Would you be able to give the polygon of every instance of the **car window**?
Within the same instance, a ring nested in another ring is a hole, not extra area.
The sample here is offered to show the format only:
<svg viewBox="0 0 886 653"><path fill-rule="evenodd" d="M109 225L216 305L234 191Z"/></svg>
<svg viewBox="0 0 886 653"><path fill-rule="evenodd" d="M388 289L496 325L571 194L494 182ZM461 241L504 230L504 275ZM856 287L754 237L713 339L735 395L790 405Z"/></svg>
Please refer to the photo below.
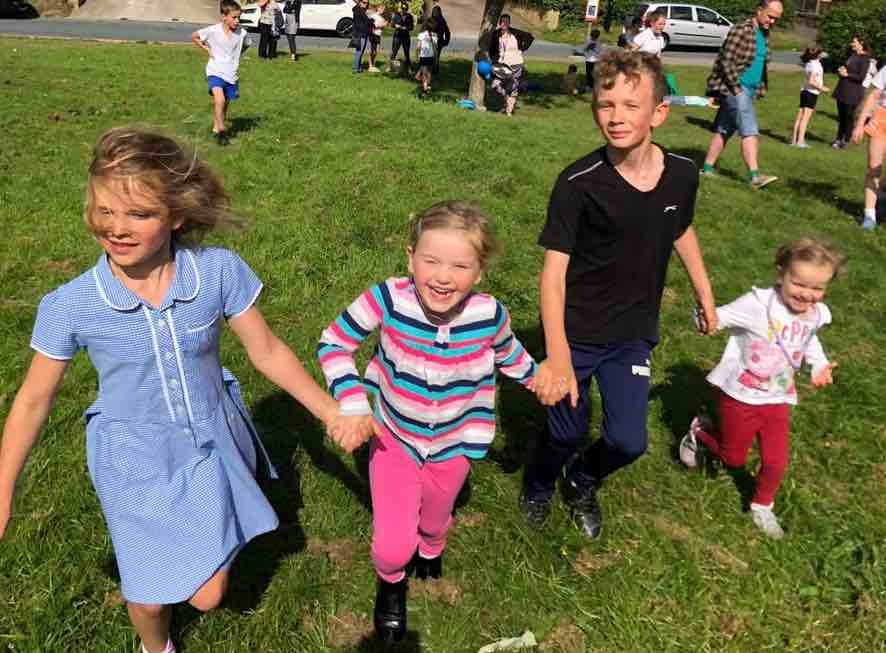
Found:
<svg viewBox="0 0 886 653"><path fill-rule="evenodd" d="M690 6L670 5L670 14L669 18L672 20L678 20L693 21L692 9Z"/></svg>
<svg viewBox="0 0 886 653"><path fill-rule="evenodd" d="M704 23L717 24L719 17L715 12L705 8L700 7L696 7L697 21Z"/></svg>

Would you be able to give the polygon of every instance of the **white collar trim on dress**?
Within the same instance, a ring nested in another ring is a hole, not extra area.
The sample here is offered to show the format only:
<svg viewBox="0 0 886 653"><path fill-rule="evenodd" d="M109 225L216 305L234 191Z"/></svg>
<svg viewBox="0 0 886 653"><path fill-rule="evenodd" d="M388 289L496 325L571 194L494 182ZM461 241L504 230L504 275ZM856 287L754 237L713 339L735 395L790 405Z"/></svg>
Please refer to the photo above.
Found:
<svg viewBox="0 0 886 653"><path fill-rule="evenodd" d="M129 289L118 279L114 276L107 259L107 255L103 253L92 271L98 293L108 306L119 311L128 311L136 309L145 302ZM176 267L175 276L161 308L174 300L181 301L192 301L197 295L200 288L200 277L194 254L189 248L177 247L175 251L175 257Z"/></svg>

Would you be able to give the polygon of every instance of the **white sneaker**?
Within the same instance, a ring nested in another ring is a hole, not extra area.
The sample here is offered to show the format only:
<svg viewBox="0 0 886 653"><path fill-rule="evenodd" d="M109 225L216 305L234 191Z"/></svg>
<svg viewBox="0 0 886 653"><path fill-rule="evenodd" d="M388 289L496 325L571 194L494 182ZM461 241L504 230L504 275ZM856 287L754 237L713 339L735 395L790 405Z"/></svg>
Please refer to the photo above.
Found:
<svg viewBox="0 0 886 653"><path fill-rule="evenodd" d="M684 465L689 468L696 468L703 462L704 454L704 447L697 440L697 434L700 429L708 433L712 430L712 424L710 419L704 415L700 415L693 418L687 433L681 440L679 447L679 458Z"/></svg>
<svg viewBox="0 0 886 653"><path fill-rule="evenodd" d="M774 539L782 539L785 534L777 519L771 507L760 506L753 504L751 506L751 513L754 524L767 536Z"/></svg>
<svg viewBox="0 0 886 653"><path fill-rule="evenodd" d="M863 229L867 231L872 231L876 229L877 223L876 219L871 217L865 216L861 225Z"/></svg>

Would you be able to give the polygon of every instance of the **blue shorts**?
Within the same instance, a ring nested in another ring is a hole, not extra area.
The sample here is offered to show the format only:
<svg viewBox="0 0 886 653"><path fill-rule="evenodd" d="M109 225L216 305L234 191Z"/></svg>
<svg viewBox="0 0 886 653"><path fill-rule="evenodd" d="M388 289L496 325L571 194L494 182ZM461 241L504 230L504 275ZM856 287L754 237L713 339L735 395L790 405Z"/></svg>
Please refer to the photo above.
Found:
<svg viewBox="0 0 886 653"><path fill-rule="evenodd" d="M231 101L239 98L239 84L237 83L232 84L217 76L209 76L207 79L209 95L213 95L213 88L221 88L223 92L226 101Z"/></svg>
<svg viewBox="0 0 886 653"><path fill-rule="evenodd" d="M743 87L741 94L737 96L728 94L721 97L721 102L712 127L712 131L720 134L727 139L737 131L742 138L760 135L754 105L756 90Z"/></svg>

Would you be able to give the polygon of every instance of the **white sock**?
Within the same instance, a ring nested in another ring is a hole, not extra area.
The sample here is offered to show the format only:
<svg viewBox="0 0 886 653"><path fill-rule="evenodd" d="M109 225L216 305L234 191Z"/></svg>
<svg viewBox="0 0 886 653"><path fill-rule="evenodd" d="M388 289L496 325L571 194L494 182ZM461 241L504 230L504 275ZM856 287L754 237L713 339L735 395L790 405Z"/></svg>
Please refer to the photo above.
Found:
<svg viewBox="0 0 886 653"><path fill-rule="evenodd" d="M176 653L176 650L170 638L169 640L168 638L166 646L162 653ZM145 647L143 643L141 645L141 653L150 653Z"/></svg>
<svg viewBox="0 0 886 653"><path fill-rule="evenodd" d="M872 220L876 222L876 208L864 208L864 218Z"/></svg>
<svg viewBox="0 0 886 653"><path fill-rule="evenodd" d="M767 510L771 511L774 506L774 502L767 505L769 506L751 502L750 507L751 510Z"/></svg>

